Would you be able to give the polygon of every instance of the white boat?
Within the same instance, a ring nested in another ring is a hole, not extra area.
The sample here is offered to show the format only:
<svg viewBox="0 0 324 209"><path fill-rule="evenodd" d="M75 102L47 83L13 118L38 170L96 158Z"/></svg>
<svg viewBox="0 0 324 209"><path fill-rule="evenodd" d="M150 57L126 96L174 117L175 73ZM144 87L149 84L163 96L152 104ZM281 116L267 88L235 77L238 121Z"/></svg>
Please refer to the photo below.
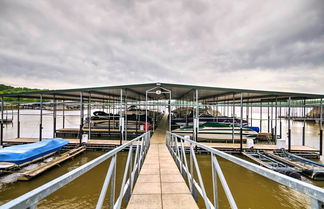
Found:
<svg viewBox="0 0 324 209"><path fill-rule="evenodd" d="M198 133L198 140L201 141L222 142L229 142L233 140L235 141L233 142L239 142L240 140L240 128L241 127L237 126L232 127L232 126L228 124L218 123L207 123L200 125ZM242 130L242 138L244 142L248 139L254 139L257 137L258 133L255 131L247 127L243 127ZM174 133L184 136L193 136L193 127L191 126L186 126L188 127L179 128L172 131Z"/></svg>

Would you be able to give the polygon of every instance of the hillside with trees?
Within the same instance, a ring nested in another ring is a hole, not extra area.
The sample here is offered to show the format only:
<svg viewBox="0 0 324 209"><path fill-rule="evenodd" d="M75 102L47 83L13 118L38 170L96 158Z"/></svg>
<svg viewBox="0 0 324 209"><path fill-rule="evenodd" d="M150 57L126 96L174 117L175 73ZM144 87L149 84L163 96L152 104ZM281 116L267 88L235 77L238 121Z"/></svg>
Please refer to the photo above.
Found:
<svg viewBox="0 0 324 209"><path fill-rule="evenodd" d="M24 92L28 92L44 90L46 89L35 89L23 87L15 87L2 84L0 84L0 95L3 94L17 93ZM38 101L34 99L22 98L21 101L24 102L29 102ZM12 101L16 101L16 98L5 97L4 100L5 101L9 102Z"/></svg>

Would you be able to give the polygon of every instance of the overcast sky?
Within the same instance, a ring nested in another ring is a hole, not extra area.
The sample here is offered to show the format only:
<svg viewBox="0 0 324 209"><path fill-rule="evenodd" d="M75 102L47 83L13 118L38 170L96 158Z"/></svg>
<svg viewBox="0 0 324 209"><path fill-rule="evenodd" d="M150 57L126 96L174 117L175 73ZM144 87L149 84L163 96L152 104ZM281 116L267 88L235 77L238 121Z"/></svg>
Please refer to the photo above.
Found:
<svg viewBox="0 0 324 209"><path fill-rule="evenodd" d="M300 0L288 1L276 0L267 1L253 0L238 1L220 0L179 0L175 1L157 0L141 0L137 1L127 0L93 0L89 1L65 0L0 0L0 82L8 85L55 89L123 84L157 82L165 82L217 86L222 87L324 93L324 0Z"/></svg>

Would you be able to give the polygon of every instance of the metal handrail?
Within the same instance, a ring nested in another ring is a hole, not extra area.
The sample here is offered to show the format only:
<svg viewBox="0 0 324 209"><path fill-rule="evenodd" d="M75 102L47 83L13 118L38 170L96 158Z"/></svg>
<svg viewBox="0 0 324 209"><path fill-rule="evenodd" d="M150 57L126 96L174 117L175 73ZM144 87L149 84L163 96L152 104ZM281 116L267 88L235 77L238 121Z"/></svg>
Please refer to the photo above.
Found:
<svg viewBox="0 0 324 209"><path fill-rule="evenodd" d="M202 185L196 182L192 177L193 173L193 168L188 169L188 166L181 161L182 157L177 153L182 153L182 155L185 155L185 146L188 146L190 149L190 162L194 161L195 155L194 148L200 148L210 153L211 155L213 183L214 204L208 198L204 199L206 208L218 208L218 194L217 183L216 179L218 175L224 190L231 207L232 208L237 208L233 197L230 192L229 188L219 166L216 156L218 156L230 161L249 170L259 174L269 179L293 189L306 195L311 198L311 207L317 209L322 207L324 200L324 189L296 179L290 177L282 174L260 166L226 153L202 144L181 136L168 132L167 145L171 153L174 157L179 167L181 166L183 170L191 181L188 181L190 189L193 194L195 193L194 189L196 189L202 197L207 196L204 193L204 188L201 187ZM195 166L199 166L194 163L190 163L190 167ZM196 168L198 177L200 172ZM179 140L181 145L179 147ZM180 150L181 152L176 151Z"/></svg>
<svg viewBox="0 0 324 209"><path fill-rule="evenodd" d="M14 208L19 208L23 209L30 208L36 208L39 201L43 199L75 179L79 177L98 165L110 158L113 158L110 162L106 177L104 181L97 205L97 208L101 208L105 196L110 182L111 182L110 195L110 208L120 208L121 204L127 193L128 190L128 197L130 197L133 187L133 183L137 178L150 144L150 132L147 132L120 146L81 166L49 182L7 203L1 206L0 207L1 209ZM129 147L129 150L121 189L117 200L115 202L115 191L116 171L117 153ZM136 146L134 162L132 162L132 156L133 146ZM136 141L138 143L134 145ZM128 201L129 198L125 200Z"/></svg>

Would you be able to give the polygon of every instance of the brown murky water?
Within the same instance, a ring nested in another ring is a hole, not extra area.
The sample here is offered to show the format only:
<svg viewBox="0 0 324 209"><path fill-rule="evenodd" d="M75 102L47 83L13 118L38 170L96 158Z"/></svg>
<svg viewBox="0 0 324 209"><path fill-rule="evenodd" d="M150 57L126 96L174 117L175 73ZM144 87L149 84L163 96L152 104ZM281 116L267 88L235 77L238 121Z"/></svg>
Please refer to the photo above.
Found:
<svg viewBox="0 0 324 209"><path fill-rule="evenodd" d="M110 161L109 159L75 180L60 189L49 196L38 205L39 208L95 208ZM62 163L60 167L56 167L29 181L15 181L18 174L13 174L0 177L0 205L23 194L32 190L76 168L103 154L105 152L97 151L88 151L73 159ZM120 183L122 180L123 170L127 155L127 153L119 153L117 159L116 182L116 191L118 192L120 188ZM108 204L108 195L105 203Z"/></svg>
<svg viewBox="0 0 324 209"><path fill-rule="evenodd" d="M236 202L239 208L250 209L301 209L310 208L310 199L305 195L295 191L285 186L281 185L233 163L218 157L220 165ZM202 154L196 156L199 163L207 193L211 201L213 198L211 164L210 155ZM230 208L226 196L221 188L219 196L220 200L220 208ZM304 177L302 180L320 187L324 187L324 182L320 181L313 181ZM202 198L199 198L198 205L199 203L200 208L204 208L204 203ZM218 182L219 188L222 186L218 180Z"/></svg>
<svg viewBox="0 0 324 209"><path fill-rule="evenodd" d="M223 171L239 208L264 209L295 209L310 208L310 200L306 196L274 182L234 164L225 160L219 159ZM48 197L39 204L39 208L95 208L96 203L108 168L109 161L106 161L79 178L65 186ZM12 175L0 177L0 205L48 182L53 179L86 163L104 153L99 151L87 151L74 159L63 163L61 167L56 167L28 182L14 182L16 176ZM26 110L21 117L22 137L38 137L38 132L39 116L35 115L36 111ZM210 155L201 154L197 156L208 195L212 200L212 189ZM307 123L306 130L306 144L318 149L319 141L319 129L318 124L312 123ZM292 129L292 144L301 145L302 122L293 122ZM119 189L122 174L126 157L126 153L122 153L118 155L117 180L117 192ZM51 137L52 129L52 117L50 112L43 111L49 114L44 116L44 137ZM66 127L77 127L79 122L78 112L67 112L66 121ZM6 126L4 134L5 138L12 138L16 137L16 124ZM220 189L220 208L229 208L227 200L223 192ZM324 182L317 182L305 178L304 181L324 188ZM286 129L287 123L283 119L283 137L286 137ZM61 128L62 124L60 115L57 123L57 128ZM199 199L199 206L204 209L203 199ZM266 130L267 121L264 121L262 129ZM258 120L253 120L254 125L259 125ZM254 118L257 118L258 114L256 111Z"/></svg>

